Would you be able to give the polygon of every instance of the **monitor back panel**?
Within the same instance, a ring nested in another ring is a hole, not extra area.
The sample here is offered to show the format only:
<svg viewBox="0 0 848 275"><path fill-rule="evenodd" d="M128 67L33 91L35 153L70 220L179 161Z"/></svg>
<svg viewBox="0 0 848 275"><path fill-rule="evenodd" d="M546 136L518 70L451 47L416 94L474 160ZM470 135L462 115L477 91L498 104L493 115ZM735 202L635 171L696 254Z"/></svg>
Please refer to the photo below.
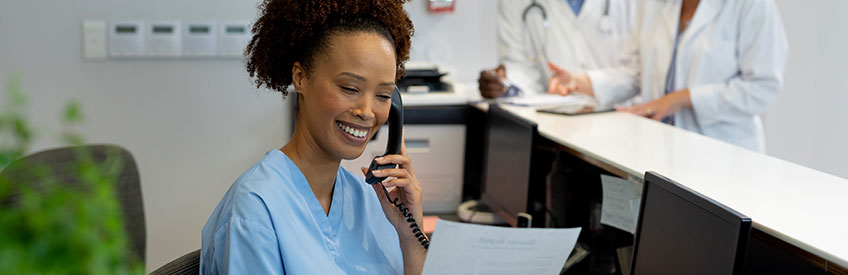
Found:
<svg viewBox="0 0 848 275"><path fill-rule="evenodd" d="M528 195L530 170L534 136L536 132L536 124L522 119L513 115L496 105L492 104L489 109L488 116L488 134L485 164L485 171L482 192L482 202L515 227L518 212L526 212Z"/></svg>
<svg viewBox="0 0 848 275"><path fill-rule="evenodd" d="M740 274L744 267L744 262L751 225L750 219L708 198L681 185L649 171L646 173L633 259L633 274Z"/></svg>

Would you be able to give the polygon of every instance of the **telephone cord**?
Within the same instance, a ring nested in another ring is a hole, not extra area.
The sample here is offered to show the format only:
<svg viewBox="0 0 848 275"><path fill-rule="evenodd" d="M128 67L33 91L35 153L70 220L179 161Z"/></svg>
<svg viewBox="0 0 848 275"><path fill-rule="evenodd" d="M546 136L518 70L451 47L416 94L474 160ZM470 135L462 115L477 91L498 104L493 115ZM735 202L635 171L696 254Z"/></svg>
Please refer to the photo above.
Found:
<svg viewBox="0 0 848 275"><path fill-rule="evenodd" d="M413 217L412 213L409 213L409 209L405 207L402 202L398 202L399 198L390 199L389 193L384 185L381 184L385 195L388 201L398 208L403 214L403 218L404 217L408 219L406 221L410 223L410 227L418 240L425 249L429 249L429 241L426 236L421 230Z"/></svg>

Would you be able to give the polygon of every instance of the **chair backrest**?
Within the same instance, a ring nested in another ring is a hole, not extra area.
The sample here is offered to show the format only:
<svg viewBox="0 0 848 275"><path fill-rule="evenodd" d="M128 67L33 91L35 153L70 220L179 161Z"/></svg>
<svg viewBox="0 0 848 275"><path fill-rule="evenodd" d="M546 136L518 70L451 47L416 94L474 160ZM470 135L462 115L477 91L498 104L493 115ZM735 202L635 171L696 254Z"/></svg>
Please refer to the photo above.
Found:
<svg viewBox="0 0 848 275"><path fill-rule="evenodd" d="M194 251L180 257L166 264L149 274L152 275L163 275L167 274L170 275L193 274L191 275L199 274L200 251L199 249Z"/></svg>
<svg viewBox="0 0 848 275"><path fill-rule="evenodd" d="M146 228L139 174L135 160L127 150L121 147L112 145L91 145L83 147L91 153L90 154L95 163L104 163L110 154L118 154L124 165L117 182L116 195L122 210L125 229L129 238L131 253L144 263L146 254ZM76 147L64 147L35 153L15 161L3 170L0 176L16 182L30 182L38 189L40 179L30 173L26 173L27 167L40 166L47 167L58 182L71 185L77 184L76 172L72 170L73 163L78 162Z"/></svg>

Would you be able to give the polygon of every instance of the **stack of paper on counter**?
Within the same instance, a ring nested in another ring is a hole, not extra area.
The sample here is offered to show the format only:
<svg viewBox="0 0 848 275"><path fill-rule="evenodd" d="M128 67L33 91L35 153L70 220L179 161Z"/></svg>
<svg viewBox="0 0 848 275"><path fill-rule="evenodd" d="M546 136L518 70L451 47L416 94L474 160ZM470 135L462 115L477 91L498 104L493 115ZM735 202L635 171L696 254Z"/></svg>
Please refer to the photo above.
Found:
<svg viewBox="0 0 848 275"><path fill-rule="evenodd" d="M433 234L422 274L559 274L567 258L574 247L580 232L580 228L561 229L541 228L516 228L489 226L454 222L443 220L438 220Z"/></svg>

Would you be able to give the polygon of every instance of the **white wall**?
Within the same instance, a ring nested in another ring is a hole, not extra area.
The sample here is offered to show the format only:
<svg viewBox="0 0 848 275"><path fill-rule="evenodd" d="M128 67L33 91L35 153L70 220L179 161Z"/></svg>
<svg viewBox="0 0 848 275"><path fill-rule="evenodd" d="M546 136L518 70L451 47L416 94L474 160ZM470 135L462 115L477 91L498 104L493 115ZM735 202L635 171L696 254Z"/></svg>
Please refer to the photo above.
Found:
<svg viewBox="0 0 848 275"><path fill-rule="evenodd" d="M412 40L411 61L435 61L451 70L450 77L456 81L476 83L481 68L493 68L498 64L496 46L497 1L489 0L461 0L456 2L454 13L436 14L427 13L426 1L414 1L406 5L406 9L413 21L415 28L415 33Z"/></svg>
<svg viewBox="0 0 848 275"><path fill-rule="evenodd" d="M768 154L848 179L848 106L848 31L848 21L844 14L848 7L848 1L836 0L802 1L790 0L777 0L785 26L790 48L783 92L775 107L767 114L766 125Z"/></svg>
<svg viewBox="0 0 848 275"><path fill-rule="evenodd" d="M13 71L21 72L23 87L29 99L29 115L39 130L40 141L32 149L38 150L59 145L56 135L61 107L71 98L80 100L86 117L83 132L89 142L121 144L133 153L140 168L147 226L147 270L152 270L177 257L200 247L200 230L217 203L234 180L268 150L285 144L290 125L285 103L279 94L254 89L240 60L131 60L88 62L81 59L81 21L85 19L117 20L136 19L146 20L167 19L191 20L212 19L227 20L256 19L258 0L236 1L149 0L145 1L112 0L38 1L0 0L0 85L4 86ZM494 29L495 1L459 1L455 13L434 15L426 14L425 1L416 1L407 5L416 27L412 56L417 59L432 57L456 69L456 80L475 81L479 67L495 65Z"/></svg>

